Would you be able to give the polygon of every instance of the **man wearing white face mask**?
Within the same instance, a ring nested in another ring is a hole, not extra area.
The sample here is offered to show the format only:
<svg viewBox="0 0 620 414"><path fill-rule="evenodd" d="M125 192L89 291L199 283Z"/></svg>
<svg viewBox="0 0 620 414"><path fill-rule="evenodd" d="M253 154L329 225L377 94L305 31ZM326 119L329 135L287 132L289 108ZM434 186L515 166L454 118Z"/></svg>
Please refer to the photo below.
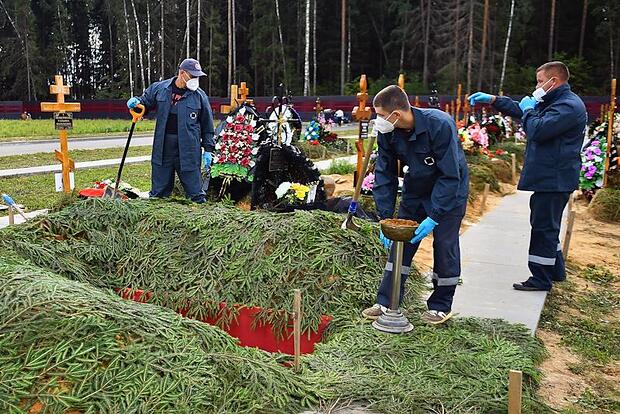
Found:
<svg viewBox="0 0 620 414"><path fill-rule="evenodd" d="M398 160L409 167L405 175L397 218L414 220L420 223L411 242L405 243L402 262L401 301L412 260L422 240L433 233L433 292L427 301L428 310L421 317L427 323L435 325L445 323L452 315L452 303L461 272L459 241L459 230L466 208L469 185L467 166L454 121L446 112L435 109L412 108L405 92L395 84L382 89L374 98L373 103L377 116L374 126L378 132L377 141L379 150L376 165L373 192L378 214L381 219L393 218L398 188ZM390 304L390 297L394 259L392 250L377 295L376 303L362 312L363 316L369 319L377 319ZM387 249L391 243L381 232L380 238Z"/></svg>
<svg viewBox="0 0 620 414"><path fill-rule="evenodd" d="M530 215L531 231L528 262L531 275L526 281L513 284L514 289L525 291L549 291L552 287L552 283L565 280L566 276L564 262L559 241L559 236L562 214L571 194L578 186L581 163L580 153L587 121L587 115L584 103L577 95L572 92L568 82L570 75L568 68L561 62L550 62L538 67L536 75L537 84L535 92L518 102L506 97L490 95L482 92L475 93L469 97L472 106L476 103L489 103L500 112L515 118L521 118L527 137L525 160L519 183L518 189L534 192L530 200Z"/></svg>
<svg viewBox="0 0 620 414"><path fill-rule="evenodd" d="M130 109L142 103L148 111L157 107L157 118L152 151L152 184L150 196L156 198L169 197L173 189L175 173L178 175L188 198L199 203L205 202L205 194L202 188L201 160L204 160L205 169L209 169L214 148L214 131L211 107L207 95L199 86L199 77L206 76L196 59L185 59L179 67L178 75L170 79L154 83L145 90L143 96L130 98L126 104Z"/></svg>

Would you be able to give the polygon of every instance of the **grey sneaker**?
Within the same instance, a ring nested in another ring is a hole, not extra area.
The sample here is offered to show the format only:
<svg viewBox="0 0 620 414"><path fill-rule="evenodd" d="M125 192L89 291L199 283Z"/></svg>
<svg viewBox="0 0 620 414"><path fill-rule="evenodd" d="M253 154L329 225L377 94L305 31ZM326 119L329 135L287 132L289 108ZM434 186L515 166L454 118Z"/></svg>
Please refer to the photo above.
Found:
<svg viewBox="0 0 620 414"><path fill-rule="evenodd" d="M362 316L367 319L374 320L378 319L379 317L387 311L386 307L379 304L376 304L362 311Z"/></svg>
<svg viewBox="0 0 620 414"><path fill-rule="evenodd" d="M429 311L424 312L421 318L426 323L434 325L442 324L449 320L453 315L451 311L447 313L439 311L431 310L427 310Z"/></svg>

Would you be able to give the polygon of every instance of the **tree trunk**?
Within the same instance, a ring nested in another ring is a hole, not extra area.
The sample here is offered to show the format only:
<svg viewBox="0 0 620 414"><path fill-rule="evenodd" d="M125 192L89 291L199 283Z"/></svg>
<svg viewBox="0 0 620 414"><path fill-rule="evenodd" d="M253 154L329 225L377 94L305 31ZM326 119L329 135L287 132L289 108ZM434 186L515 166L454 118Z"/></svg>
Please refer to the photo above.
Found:
<svg viewBox="0 0 620 414"><path fill-rule="evenodd" d="M114 77L114 41L112 33L112 22L113 16L110 1L108 0L106 3L107 14L108 26L108 31L110 47L110 81L112 81Z"/></svg>
<svg viewBox="0 0 620 414"><path fill-rule="evenodd" d="M456 90L458 85L459 79L458 80L459 70L459 49L460 27L460 6L461 0L456 0L455 15L455 21L454 28L455 26L454 37L454 72L453 89Z"/></svg>
<svg viewBox="0 0 620 414"><path fill-rule="evenodd" d="M317 20L316 21L317 15L316 11L317 9L317 0L313 0L314 4L313 15L313 45L313 94L317 95L316 94L317 74L317 57L316 59L317 44L316 40L317 38L316 34Z"/></svg>
<svg viewBox="0 0 620 414"><path fill-rule="evenodd" d="M340 88L340 94L344 96L345 72L345 61L346 39L346 8L347 0L341 0L341 65Z"/></svg>
<svg viewBox="0 0 620 414"><path fill-rule="evenodd" d="M160 0L160 34L161 38L160 51L161 64L160 73L160 80L163 80L165 75L164 73L165 71L165 33L164 26L165 14L164 10L165 10L164 4L165 0Z"/></svg>
<svg viewBox="0 0 620 414"><path fill-rule="evenodd" d="M236 84L238 79L236 78L237 72L236 49L236 4L235 0L232 0L232 5L231 9L232 17L232 51L233 73L233 83Z"/></svg>
<svg viewBox="0 0 620 414"><path fill-rule="evenodd" d="M424 41L424 55L423 78L423 89L428 90L429 73L428 62L430 35L431 8L432 4L431 0L428 0L426 10L426 19Z"/></svg>
<svg viewBox="0 0 620 414"><path fill-rule="evenodd" d="M209 84L209 94L213 94L212 89L212 64L213 36L213 25L212 18L210 18L209 23L209 64L208 62L209 68L208 67L209 78L208 82Z"/></svg>
<svg viewBox="0 0 620 414"><path fill-rule="evenodd" d="M474 0L470 0L470 7L468 29L469 33L468 46L467 71L467 94L469 95L471 92L472 62L473 64L473 37L474 33L473 29L474 11Z"/></svg>
<svg viewBox="0 0 620 414"><path fill-rule="evenodd" d="M305 42L304 65L304 96L308 96L310 88L310 0L306 0L305 31Z"/></svg>
<svg viewBox="0 0 620 414"><path fill-rule="evenodd" d="M190 0L186 0L186 30L185 34L186 40L186 58L190 58Z"/></svg>
<svg viewBox="0 0 620 414"><path fill-rule="evenodd" d="M288 86L288 82L287 73L285 53L282 30L279 7L279 1L275 0L276 15L277 21L278 30L280 46L281 48L283 68L284 83ZM271 85L274 87L276 85Z"/></svg>
<svg viewBox="0 0 620 414"><path fill-rule="evenodd" d="M550 26L548 44L548 61L551 61L553 57L553 44L554 38L555 22L555 18L556 0L551 0L551 9Z"/></svg>
<svg viewBox="0 0 620 414"><path fill-rule="evenodd" d="M136 28L138 45L139 63L141 74L141 81L142 89L145 90L145 80L143 56L142 50L141 35L141 31L135 7L135 3L134 0L131 0L131 4L132 6L135 23Z"/></svg>
<svg viewBox="0 0 620 414"><path fill-rule="evenodd" d="M502 64L502 68L499 87L499 94L503 96L503 86L505 78L506 67L508 54L509 45L511 37L511 33L514 16L515 4L515 0L512 0L511 3L510 15L509 19L509 23L507 31L506 41L504 47L504 51Z"/></svg>
<svg viewBox="0 0 620 414"><path fill-rule="evenodd" d="M227 97L229 93L229 88L232 83L232 67L233 61L232 54L233 56L232 47L232 0L228 0L227 19L228 41L228 79L226 88L227 92Z"/></svg>
<svg viewBox="0 0 620 414"><path fill-rule="evenodd" d="M28 98L30 100L32 100L31 91L31 86L32 80L29 54L27 32L25 36L26 40L25 41L17 29L14 21L9 14L7 9L2 0L0 0L0 5L3 9L16 34L22 45L26 62L27 70L27 76ZM36 91L35 93L35 101L36 99Z"/></svg>
<svg viewBox="0 0 620 414"><path fill-rule="evenodd" d="M485 0L484 4L483 25L482 39L481 52L479 72L478 83L478 90L482 89L482 82L484 70L486 56L487 42L488 35L489 13L489 0Z"/></svg>
<svg viewBox="0 0 620 414"><path fill-rule="evenodd" d="M399 63L399 73L403 72L404 61L405 49L405 45L407 37L408 27L408 11L404 11L405 14L403 32L401 42L400 58Z"/></svg>
<svg viewBox="0 0 620 414"><path fill-rule="evenodd" d="M197 29L196 50L196 59L200 62L201 34L201 0L197 0Z"/></svg>
<svg viewBox="0 0 620 414"><path fill-rule="evenodd" d="M580 39L578 53L579 58L583 58L583 48L586 26L588 10L588 0L583 0L582 20L581 21Z"/></svg>
<svg viewBox="0 0 620 414"><path fill-rule="evenodd" d="M151 63L151 29L150 6L150 1L147 0L146 4L147 6L147 84L150 85L151 83L151 74L152 70Z"/></svg>
<svg viewBox="0 0 620 414"><path fill-rule="evenodd" d="M132 60L132 53L133 53L131 45L131 39L129 29L127 9L126 4L126 0L123 0L124 14L125 20L126 34L128 54L128 68L129 72L130 90L131 96L134 96L134 83L133 79Z"/></svg>
<svg viewBox="0 0 620 414"><path fill-rule="evenodd" d="M348 82L351 78L350 73L351 51L351 15L350 10L351 6L349 1L347 4L347 61L346 68L345 81Z"/></svg>

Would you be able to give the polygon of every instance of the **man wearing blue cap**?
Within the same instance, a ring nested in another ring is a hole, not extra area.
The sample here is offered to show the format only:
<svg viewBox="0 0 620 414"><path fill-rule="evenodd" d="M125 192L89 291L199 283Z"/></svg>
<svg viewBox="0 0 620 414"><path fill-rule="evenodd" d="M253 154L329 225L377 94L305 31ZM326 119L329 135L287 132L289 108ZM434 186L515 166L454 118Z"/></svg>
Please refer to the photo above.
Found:
<svg viewBox="0 0 620 414"><path fill-rule="evenodd" d="M206 93L199 86L199 77L205 76L198 61L188 58L183 61L179 67L178 75L170 79L154 83L148 87L140 97L133 97L126 102L129 109L133 108L142 103L148 111L157 107L157 117L151 161L152 165L152 185L150 196L156 198L170 197L173 188L175 171L183 185L187 198L200 203L205 202L205 194L202 188L201 167L201 153L206 169L210 168L214 146L214 129L211 107Z"/></svg>

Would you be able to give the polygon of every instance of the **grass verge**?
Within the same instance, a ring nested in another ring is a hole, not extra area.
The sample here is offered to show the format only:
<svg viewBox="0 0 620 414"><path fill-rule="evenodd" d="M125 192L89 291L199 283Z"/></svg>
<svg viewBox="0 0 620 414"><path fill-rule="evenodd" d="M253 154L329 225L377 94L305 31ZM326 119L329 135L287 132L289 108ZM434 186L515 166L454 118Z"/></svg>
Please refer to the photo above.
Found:
<svg viewBox="0 0 620 414"><path fill-rule="evenodd" d="M46 119L38 120L23 121L19 120L0 120L0 142L14 141L19 140L40 140L58 137L58 133L55 129L53 120ZM131 120L105 119L74 119L73 130L69 131L69 137L94 135L117 134L127 134L131 126ZM148 132L153 131L155 127L155 121L144 119L136 124L135 133Z"/></svg>

